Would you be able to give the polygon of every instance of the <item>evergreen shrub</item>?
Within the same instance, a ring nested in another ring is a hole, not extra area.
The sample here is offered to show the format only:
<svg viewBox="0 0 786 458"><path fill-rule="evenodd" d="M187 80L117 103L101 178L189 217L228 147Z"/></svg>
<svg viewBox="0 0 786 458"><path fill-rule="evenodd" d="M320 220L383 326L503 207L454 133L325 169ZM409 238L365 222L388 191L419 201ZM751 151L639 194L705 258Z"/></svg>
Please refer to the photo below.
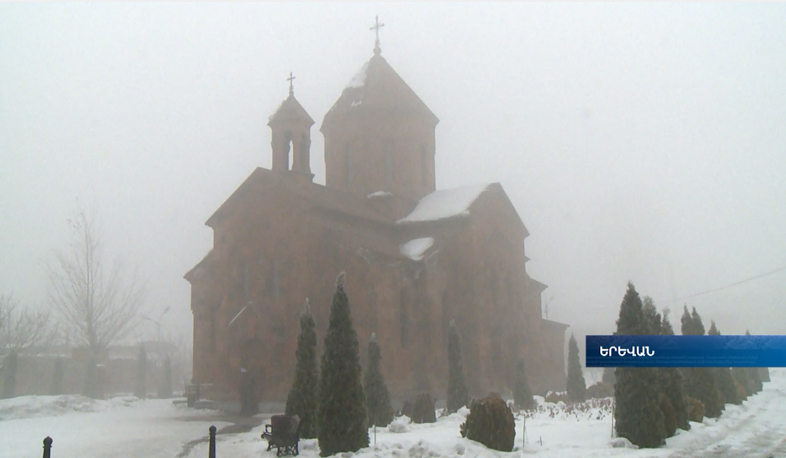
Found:
<svg viewBox="0 0 786 458"><path fill-rule="evenodd" d="M359 359L359 344L356 332L352 323L349 300L344 287L345 275L342 271L336 281L336 289L330 311L329 323L321 361L317 426L318 442L321 456L328 456L343 452L356 452L360 449L368 446L369 442L365 393L362 384L362 370Z"/></svg>
<svg viewBox="0 0 786 458"><path fill-rule="evenodd" d="M465 422L460 425L461 436L479 442L492 449L505 452L512 452L515 436L515 422L512 412L505 402L500 397L488 397L471 403L470 412Z"/></svg>
<svg viewBox="0 0 786 458"><path fill-rule="evenodd" d="M432 423L436 422L435 400L426 391L416 396L416 398L412 401L405 403L402 413L407 416L415 423Z"/></svg>
<svg viewBox="0 0 786 458"><path fill-rule="evenodd" d="M665 394L661 393L659 396L660 402L660 408L663 414L664 418L664 427L667 437L671 437L675 434L677 427L677 423L675 410L671 403L669 399Z"/></svg>
<svg viewBox="0 0 786 458"><path fill-rule="evenodd" d="M691 397L689 400L689 420L695 422L702 422L705 415L705 411L704 404L700 400Z"/></svg>

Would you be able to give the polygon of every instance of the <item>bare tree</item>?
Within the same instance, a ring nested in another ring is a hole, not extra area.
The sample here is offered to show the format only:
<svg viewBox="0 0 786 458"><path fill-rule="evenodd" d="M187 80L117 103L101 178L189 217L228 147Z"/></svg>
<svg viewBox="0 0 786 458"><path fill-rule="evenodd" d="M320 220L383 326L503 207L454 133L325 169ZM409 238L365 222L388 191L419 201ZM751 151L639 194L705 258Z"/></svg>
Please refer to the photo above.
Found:
<svg viewBox="0 0 786 458"><path fill-rule="evenodd" d="M16 379L19 355L27 351L46 344L51 340L53 333L50 326L49 313L20 307L19 302L10 296L0 295L0 354L2 358L0 368L3 380L2 398L9 398L15 396L16 388Z"/></svg>
<svg viewBox="0 0 786 458"><path fill-rule="evenodd" d="M86 370L85 395L96 397L99 391L96 365L104 351L111 345L123 339L138 321L139 312L143 301L144 286L136 274L125 276L117 258L108 269L104 262L100 235L91 220L82 209L75 220L69 220L71 239L66 249L56 252L56 263L49 271L49 299L62 318L62 322L70 330L69 335L76 338L78 343L86 347L88 351L88 364Z"/></svg>

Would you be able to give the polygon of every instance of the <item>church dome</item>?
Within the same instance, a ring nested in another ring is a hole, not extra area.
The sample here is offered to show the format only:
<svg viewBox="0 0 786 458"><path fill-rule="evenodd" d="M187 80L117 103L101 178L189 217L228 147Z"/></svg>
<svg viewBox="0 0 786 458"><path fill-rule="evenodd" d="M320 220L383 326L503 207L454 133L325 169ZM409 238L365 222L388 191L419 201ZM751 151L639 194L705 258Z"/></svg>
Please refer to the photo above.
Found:
<svg viewBox="0 0 786 458"><path fill-rule="evenodd" d="M335 103L325 116L321 128L325 141L326 185L364 196L382 192L389 193L402 202L402 208L415 202L435 189L434 157L435 153L435 129L439 120L382 56L377 45L374 55L351 80Z"/></svg>
<svg viewBox="0 0 786 458"><path fill-rule="evenodd" d="M370 115L383 116L387 118L414 117L435 127L439 120L434 114L380 54L375 54L350 81L339 98L325 116L320 130L324 131L340 124L348 118L363 118Z"/></svg>

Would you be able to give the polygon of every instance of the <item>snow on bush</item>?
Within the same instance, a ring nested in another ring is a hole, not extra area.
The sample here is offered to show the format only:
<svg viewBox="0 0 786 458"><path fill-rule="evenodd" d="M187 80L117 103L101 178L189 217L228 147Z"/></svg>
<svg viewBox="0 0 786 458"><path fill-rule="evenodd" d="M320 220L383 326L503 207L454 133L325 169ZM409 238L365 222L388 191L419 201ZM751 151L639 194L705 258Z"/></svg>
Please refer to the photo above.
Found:
<svg viewBox="0 0 786 458"><path fill-rule="evenodd" d="M533 419L546 419L544 418L563 420L574 419L579 420L583 419L590 420L602 420L608 418L612 415L612 410L613 398L592 399L579 403L571 403L567 404L561 401L557 403L545 402L542 397L536 396L537 408L533 410L521 410L520 415L526 418Z"/></svg>
<svg viewBox="0 0 786 458"><path fill-rule="evenodd" d="M398 434L405 433L410 431L409 424L411 423L411 419L405 415L400 417L395 418L388 426L388 430L392 433L396 433Z"/></svg>
<svg viewBox="0 0 786 458"><path fill-rule="evenodd" d="M616 448L634 449L638 449L639 447L633 444L627 439L623 437L619 437L611 440L610 443L611 447Z"/></svg>

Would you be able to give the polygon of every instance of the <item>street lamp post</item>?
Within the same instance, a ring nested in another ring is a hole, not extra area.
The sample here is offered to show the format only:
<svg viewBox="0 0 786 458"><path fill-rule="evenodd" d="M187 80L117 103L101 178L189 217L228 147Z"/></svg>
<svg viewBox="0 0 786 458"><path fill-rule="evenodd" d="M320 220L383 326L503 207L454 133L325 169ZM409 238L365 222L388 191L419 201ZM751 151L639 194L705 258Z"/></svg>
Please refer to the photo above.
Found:
<svg viewBox="0 0 786 458"><path fill-rule="evenodd" d="M148 320L156 324L157 332L157 341L160 342L161 340L161 334L160 332L161 328L161 324L160 322L164 314L165 314L170 310L171 306L167 306L159 315L157 320L155 320L143 314L141 314L142 319Z"/></svg>

